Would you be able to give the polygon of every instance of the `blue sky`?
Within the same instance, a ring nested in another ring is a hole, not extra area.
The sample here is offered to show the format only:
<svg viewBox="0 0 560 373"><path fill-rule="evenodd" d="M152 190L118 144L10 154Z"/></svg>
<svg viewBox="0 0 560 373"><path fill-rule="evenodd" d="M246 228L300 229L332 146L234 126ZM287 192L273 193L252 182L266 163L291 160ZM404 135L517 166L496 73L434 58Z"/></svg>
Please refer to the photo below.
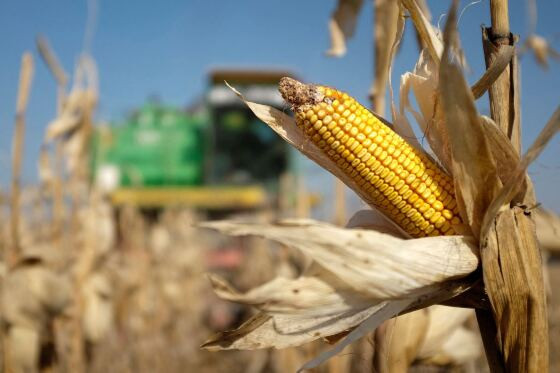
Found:
<svg viewBox="0 0 560 373"><path fill-rule="evenodd" d="M97 119L111 120L120 118L151 95L156 94L166 103L185 106L204 91L206 73L214 66L257 67L279 67L291 69L305 80L337 86L365 102L372 77L372 7L370 1L365 2L356 33L348 46L348 54L342 59L326 58L324 52L328 47L327 21L336 1L263 1L251 0L237 1L177 0L159 1L115 1L99 0L97 22L91 52L98 62L101 94ZM36 178L36 160L45 125L53 118L55 109L55 83L35 52L35 36L42 33L47 36L67 71L71 72L83 45L87 8L86 1L66 0L5 0L0 3L0 174L0 187L7 187L15 102L21 54L30 49L35 56L36 68L27 118L27 132L23 182L33 182ZM537 66L532 56L524 56L522 60L522 92L523 144L526 149L560 102L560 63L553 61L548 72ZM556 137L531 169L539 200L560 213L560 200L556 189L560 182L560 138ZM463 45L472 71L467 78L473 83L484 69L479 25L490 23L487 0L467 8L459 23ZM538 33L548 38L557 38L553 45L560 50L560 32L557 17L560 12L560 1L540 1L538 11ZM393 80L397 82L400 74L413 68L418 52L409 26L404 44L394 66ZM526 1L512 1L510 13L512 29L523 38L527 35L528 15ZM436 19L447 10L450 1L430 0L429 4ZM478 101L481 112L488 112L487 96ZM471 2L461 1L462 7Z"/></svg>

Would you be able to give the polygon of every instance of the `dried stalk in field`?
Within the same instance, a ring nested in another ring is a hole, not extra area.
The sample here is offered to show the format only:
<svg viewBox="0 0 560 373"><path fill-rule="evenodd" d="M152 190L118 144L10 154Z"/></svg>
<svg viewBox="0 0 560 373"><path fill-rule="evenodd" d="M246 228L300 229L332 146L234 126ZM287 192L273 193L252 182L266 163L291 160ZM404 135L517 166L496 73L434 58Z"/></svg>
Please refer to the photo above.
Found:
<svg viewBox="0 0 560 373"><path fill-rule="evenodd" d="M535 202L532 190L517 194L520 188L513 183L522 183L527 165L524 158L520 164L520 172L512 175L506 186L489 207L481 240L481 256L485 287L491 303L497 333L493 334L481 328L492 371L524 372L533 371L548 372L548 343L548 326L541 258L530 208ZM489 89L490 106L492 119L508 138L515 150L519 152L521 147L520 106L519 98L520 94L517 57L513 56L510 62ZM509 31L508 0L490 0L492 28L483 28L483 43L487 67L492 64L503 48L511 48L516 40ZM479 312L479 319L488 318L484 313ZM498 356L492 356L496 351Z"/></svg>
<svg viewBox="0 0 560 373"><path fill-rule="evenodd" d="M391 50L394 42L400 9L397 1L387 0L376 0L374 3L374 56L374 79L370 88L370 97L372 105L372 109L381 116L385 114L386 99L385 101L386 90L391 62Z"/></svg>
<svg viewBox="0 0 560 373"><path fill-rule="evenodd" d="M49 189L52 193L53 205L52 233L55 240L60 240L62 235L63 220L64 216L63 173L63 150L61 142L55 143L55 160ZM36 42L38 51L55 80L57 85L57 107L56 114L60 116L65 105L67 93L66 91L69 78L67 74L45 36L38 36ZM46 145L43 152L45 157L49 156Z"/></svg>
<svg viewBox="0 0 560 373"><path fill-rule="evenodd" d="M9 266L13 266L16 262L21 249L19 241L20 200L21 176L21 167L23 152L23 145L25 130L25 113L30 93L31 85L34 69L32 55L27 51L22 57L19 86L17 100L12 156L12 175L11 198L11 227L12 243L11 248L6 256L6 262Z"/></svg>

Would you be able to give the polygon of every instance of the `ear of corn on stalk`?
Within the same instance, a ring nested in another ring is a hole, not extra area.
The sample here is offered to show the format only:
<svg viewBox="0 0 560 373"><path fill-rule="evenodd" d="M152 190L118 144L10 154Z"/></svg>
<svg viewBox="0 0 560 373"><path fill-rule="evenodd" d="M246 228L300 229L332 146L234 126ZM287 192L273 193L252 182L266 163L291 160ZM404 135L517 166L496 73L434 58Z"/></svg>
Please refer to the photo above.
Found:
<svg viewBox="0 0 560 373"><path fill-rule="evenodd" d="M413 147L349 95L330 87L304 84L290 78L283 78L279 84L279 90L285 100L290 103L295 114L297 125L312 142L328 155L370 198L370 202L398 224L402 229L413 237L419 237L457 234L454 226L461 223L458 209L455 198L452 178L430 159Z"/></svg>

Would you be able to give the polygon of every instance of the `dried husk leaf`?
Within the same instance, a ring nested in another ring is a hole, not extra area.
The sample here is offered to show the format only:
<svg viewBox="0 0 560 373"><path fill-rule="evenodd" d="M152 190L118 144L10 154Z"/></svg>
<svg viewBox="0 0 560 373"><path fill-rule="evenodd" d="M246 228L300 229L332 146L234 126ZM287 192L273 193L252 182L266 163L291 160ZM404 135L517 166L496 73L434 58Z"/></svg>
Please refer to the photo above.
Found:
<svg viewBox="0 0 560 373"><path fill-rule="evenodd" d="M364 309L358 309L342 313L319 317L304 317L300 315L280 315L270 316L262 311L234 330L219 333L208 340L201 347L212 350L241 349L239 350L267 348L284 348L302 345L323 337L334 335L353 328L386 306L387 302L383 302Z"/></svg>
<svg viewBox="0 0 560 373"><path fill-rule="evenodd" d="M413 297L434 291L439 283L466 276L474 271L478 265L477 250L468 237L458 236L432 237L410 240L405 240L370 230L347 229L339 228L328 224L309 221L273 224L243 223L230 221L202 222L201 227L212 228L231 235L253 235L273 240L302 251L327 270L358 291L375 299L389 299Z"/></svg>
<svg viewBox="0 0 560 373"><path fill-rule="evenodd" d="M405 118L405 110L411 112L434 153L444 169L451 170L451 160L450 147L448 143L449 137L444 123L445 119L439 100L439 93L438 89L439 81L439 72L438 67L425 48L421 53L418 61L413 72L407 72L401 77L400 92L400 101L399 116ZM414 110L409 100L409 95L411 88L420 110L420 113Z"/></svg>
<svg viewBox="0 0 560 373"><path fill-rule="evenodd" d="M452 174L454 179L457 202L464 222L467 223L475 237L479 238L481 229L483 217L489 204L497 194L502 185L497 174L497 165L491 151L480 121L476 108L473 95L466 82L459 67L451 62L450 43L456 33L455 24L456 2L452 10L449 15L444 35L446 43L440 68L440 89L445 117L448 139L451 149Z"/></svg>
<svg viewBox="0 0 560 373"><path fill-rule="evenodd" d="M407 238L395 226L391 220L377 210L371 209L359 210L351 217L346 225L346 228L357 228L371 230L401 238Z"/></svg>
<svg viewBox="0 0 560 373"><path fill-rule="evenodd" d="M346 52L346 41L353 36L356 26L357 18L361 9L363 4L363 0L338 0L337 7L333 13L329 22L329 26L331 42L331 48L325 53L328 55L334 57L342 57Z"/></svg>
<svg viewBox="0 0 560 373"><path fill-rule="evenodd" d="M427 48L432 59L439 67L440 59L443 49L443 45L434 28L430 23L428 19L424 14L423 11L417 2L413 0L401 0L402 5L407 9L424 46Z"/></svg>
<svg viewBox="0 0 560 373"><path fill-rule="evenodd" d="M408 307L411 303L410 299L402 299L389 302L386 303L367 319L359 325L332 349L324 352L301 367L298 371L298 373L306 370L315 368L327 360L343 351L347 346L363 337L379 326L382 322L399 314Z"/></svg>
<svg viewBox="0 0 560 373"><path fill-rule="evenodd" d="M523 188L526 177L526 172L528 167L538 156L544 149L546 145L560 129L560 105L555 111L537 138L525 154L514 170L510 171L510 176L499 193L492 201L488 208L482 224L484 237L490 226L500 210L504 205L509 203Z"/></svg>
<svg viewBox="0 0 560 373"><path fill-rule="evenodd" d="M334 275L315 265L312 269L302 276L295 279L278 277L243 294L236 291L224 280L214 275L209 276L214 290L220 298L236 302L254 306L270 315L301 315L305 317L319 317L340 314L357 309L367 308L372 305L372 299L360 293L340 280Z"/></svg>
<svg viewBox="0 0 560 373"><path fill-rule="evenodd" d="M392 83L392 61L393 61L403 36L405 27L405 19L403 11L401 9L397 22L396 33L393 44L391 48L390 57L391 62L389 66L389 89L391 100L391 111L393 123L392 127L396 133L397 133L418 151L425 152L415 135L413 130L406 116L402 115L397 111L394 97L394 93Z"/></svg>

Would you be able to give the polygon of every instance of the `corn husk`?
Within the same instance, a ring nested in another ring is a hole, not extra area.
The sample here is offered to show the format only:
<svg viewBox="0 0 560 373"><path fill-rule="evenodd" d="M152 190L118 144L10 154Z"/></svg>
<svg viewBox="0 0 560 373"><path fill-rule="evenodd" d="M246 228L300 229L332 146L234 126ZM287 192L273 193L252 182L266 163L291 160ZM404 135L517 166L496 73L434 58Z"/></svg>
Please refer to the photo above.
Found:
<svg viewBox="0 0 560 373"><path fill-rule="evenodd" d="M254 306L261 312L234 331L221 333L208 340L202 347L213 349L230 349L281 348L299 345L354 329L349 335L332 350L319 356L305 367L313 367L340 351L347 345L372 330L383 321L403 311L414 302L429 294L437 293L441 285L447 281L465 276L475 270L478 264L476 250L467 237L434 237L415 240L407 240L370 230L338 228L328 224L305 220L292 220L283 223L273 224L242 223L230 221L202 223L201 227L212 228L231 235L255 235L267 238L297 249L312 259L315 264L300 277L293 279L280 277L244 293L239 293L222 279L212 276L211 280L217 295L224 299Z"/></svg>

